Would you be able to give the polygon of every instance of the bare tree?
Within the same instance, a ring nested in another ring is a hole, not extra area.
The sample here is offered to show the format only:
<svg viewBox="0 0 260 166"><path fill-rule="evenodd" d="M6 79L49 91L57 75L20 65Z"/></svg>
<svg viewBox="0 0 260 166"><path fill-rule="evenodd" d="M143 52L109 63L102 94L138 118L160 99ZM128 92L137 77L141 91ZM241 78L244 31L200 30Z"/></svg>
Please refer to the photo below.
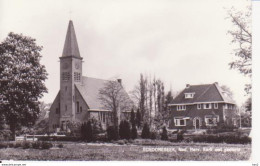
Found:
<svg viewBox="0 0 260 166"><path fill-rule="evenodd" d="M227 86L226 85L222 85L221 88L223 90L228 93L231 98L233 98L233 93L231 89Z"/></svg>
<svg viewBox="0 0 260 166"><path fill-rule="evenodd" d="M231 21L233 25L233 29L228 31L228 33L233 37L232 44L236 44L236 48L234 50L235 60L230 63L229 64L231 69L237 69L239 72L248 77L251 78L252 72L252 43L251 22L251 6L249 6L245 12L239 11L235 10L237 9L231 8L228 12L228 17ZM251 94L251 84L246 84L245 86L245 90L247 94Z"/></svg>
<svg viewBox="0 0 260 166"><path fill-rule="evenodd" d="M127 110L131 110L132 106L133 108L133 103L130 99L128 95L124 90L122 85L116 81L107 81L104 86L104 87L99 90L99 99L103 105L103 108L112 111L112 122L117 131L118 131L119 117L121 112Z"/></svg>

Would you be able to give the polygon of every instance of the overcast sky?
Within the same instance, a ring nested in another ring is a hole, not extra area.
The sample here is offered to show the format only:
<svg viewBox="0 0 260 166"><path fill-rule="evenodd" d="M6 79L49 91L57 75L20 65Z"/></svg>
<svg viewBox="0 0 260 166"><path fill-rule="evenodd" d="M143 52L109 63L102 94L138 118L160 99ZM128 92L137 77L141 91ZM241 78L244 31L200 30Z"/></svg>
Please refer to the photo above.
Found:
<svg viewBox="0 0 260 166"><path fill-rule="evenodd" d="M146 0L69 0L0 0L0 41L4 40L9 32L22 33L36 39L37 44L43 46L41 63L45 65L49 75L46 84L49 91L42 100L52 103L59 89L59 58L62 52L69 20L73 20L81 55L84 59L83 68L83 75L102 79L121 78L127 91L131 91L138 81L140 73L155 76L164 82L168 91L171 85L173 91L180 91L188 84L205 84L217 82L221 85L226 85L233 91L235 100L240 104L245 101L244 84L250 81L237 71L229 69L228 63L232 61L232 50L236 47L231 42L231 38L226 32L232 28L231 20L225 19L227 15L226 10L233 6L239 10L244 10L250 1L241 0Z"/></svg>

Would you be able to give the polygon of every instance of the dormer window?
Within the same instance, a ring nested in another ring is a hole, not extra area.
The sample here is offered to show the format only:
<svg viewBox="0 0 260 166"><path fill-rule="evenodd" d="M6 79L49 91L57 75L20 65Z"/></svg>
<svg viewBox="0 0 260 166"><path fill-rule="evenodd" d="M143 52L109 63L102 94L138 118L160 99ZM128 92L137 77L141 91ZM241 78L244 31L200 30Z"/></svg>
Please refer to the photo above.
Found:
<svg viewBox="0 0 260 166"><path fill-rule="evenodd" d="M185 93L185 99L189 99L193 98L195 93Z"/></svg>

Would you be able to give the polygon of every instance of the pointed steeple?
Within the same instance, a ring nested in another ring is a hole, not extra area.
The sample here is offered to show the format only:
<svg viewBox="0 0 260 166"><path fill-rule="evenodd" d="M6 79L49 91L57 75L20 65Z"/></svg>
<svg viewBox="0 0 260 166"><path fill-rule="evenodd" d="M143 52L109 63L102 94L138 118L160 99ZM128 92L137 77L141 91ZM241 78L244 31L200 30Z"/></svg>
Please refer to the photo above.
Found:
<svg viewBox="0 0 260 166"><path fill-rule="evenodd" d="M66 36L65 42L63 50L62 57L66 57L71 56L80 58L80 54L78 46L75 32L73 24L73 23L70 19L69 23Z"/></svg>

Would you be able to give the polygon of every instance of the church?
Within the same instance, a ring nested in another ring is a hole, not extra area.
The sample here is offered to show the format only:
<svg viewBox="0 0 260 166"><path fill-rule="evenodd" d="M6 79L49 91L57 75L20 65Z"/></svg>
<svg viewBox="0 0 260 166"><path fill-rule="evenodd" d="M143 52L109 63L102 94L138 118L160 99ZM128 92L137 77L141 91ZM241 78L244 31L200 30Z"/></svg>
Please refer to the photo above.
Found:
<svg viewBox="0 0 260 166"><path fill-rule="evenodd" d="M83 59L80 55L80 53L73 24L73 23L70 19L69 23L66 36L62 55L60 58L60 89L50 108L49 121L49 132L68 131L68 123L73 122L81 123L86 122L91 118L96 118L101 124L105 128L108 123L111 122L112 115L112 111L104 108L103 104L99 98L99 92L105 85L108 81L106 80L84 76L82 74L82 61ZM123 118L129 118L130 110L122 109L119 114L119 120ZM131 100L125 90L123 90L131 104L132 104ZM123 80L119 79L115 81L122 86L122 81Z"/></svg>

